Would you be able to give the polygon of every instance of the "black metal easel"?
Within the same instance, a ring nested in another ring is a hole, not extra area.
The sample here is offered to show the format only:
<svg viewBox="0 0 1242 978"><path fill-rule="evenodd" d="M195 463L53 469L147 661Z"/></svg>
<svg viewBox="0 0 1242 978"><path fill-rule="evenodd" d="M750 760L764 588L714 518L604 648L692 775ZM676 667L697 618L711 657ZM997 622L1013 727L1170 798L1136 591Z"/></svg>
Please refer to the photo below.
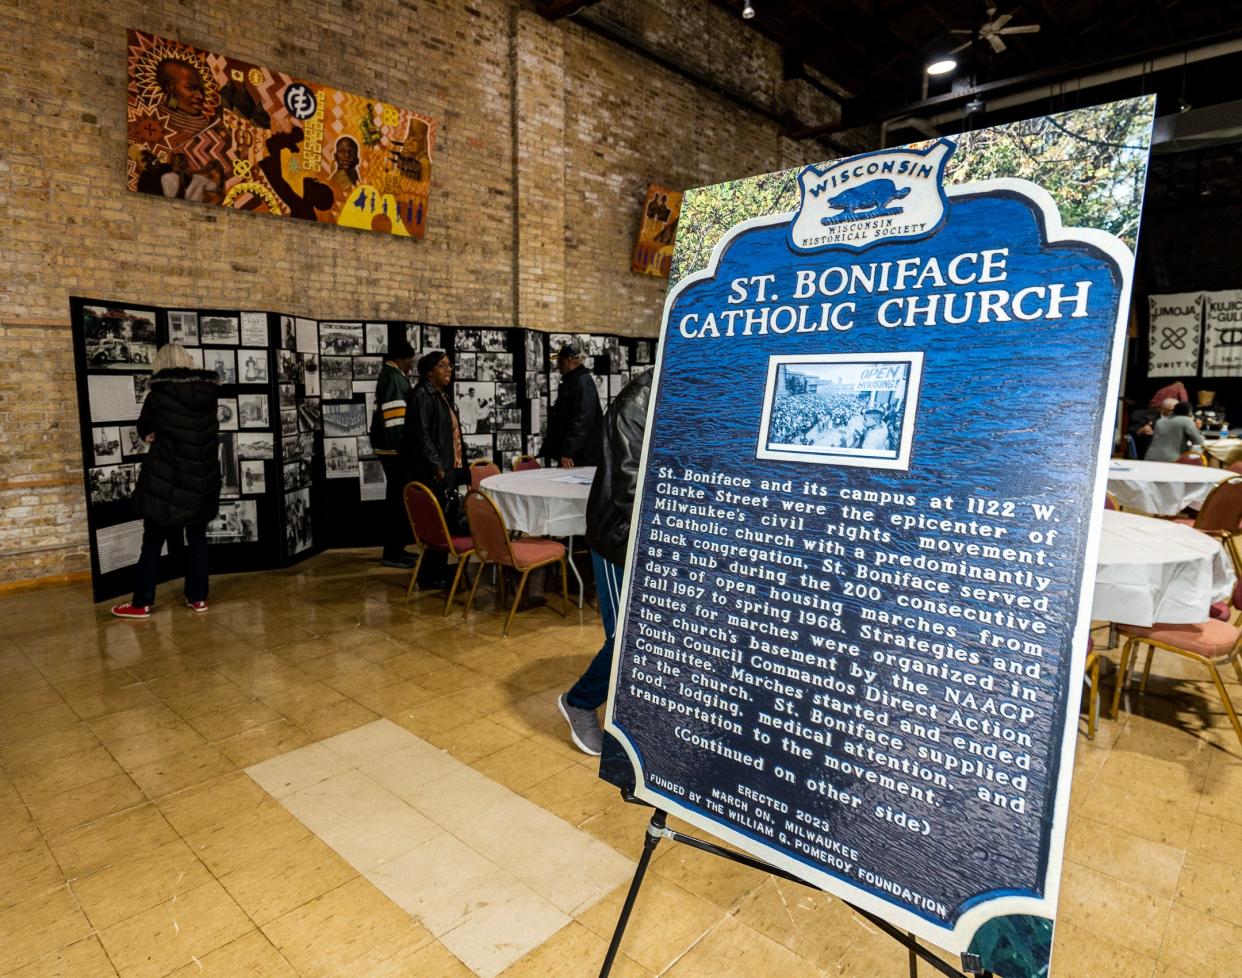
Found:
<svg viewBox="0 0 1242 978"><path fill-rule="evenodd" d="M653 812L646 830L643 850L598 978L608 978L644 878L655 848L661 839L668 839L802 885L812 885L791 874L744 854L666 827L667 813L657 808ZM954 978L995 978L991 972L983 969L977 955L965 952L962 956L963 971L957 970L920 945L913 934L904 933L885 921L866 911L847 903L854 910L907 949L909 956L909 978L918 978L918 962L920 958L942 974ZM627 802L643 804L624 790L621 795Z"/></svg>

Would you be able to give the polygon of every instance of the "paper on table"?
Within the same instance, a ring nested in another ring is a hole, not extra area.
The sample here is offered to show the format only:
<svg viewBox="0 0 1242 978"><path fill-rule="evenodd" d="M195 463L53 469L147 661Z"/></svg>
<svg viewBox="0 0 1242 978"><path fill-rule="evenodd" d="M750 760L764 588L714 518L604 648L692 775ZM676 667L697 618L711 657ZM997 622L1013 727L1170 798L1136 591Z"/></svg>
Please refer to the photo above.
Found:
<svg viewBox="0 0 1242 978"><path fill-rule="evenodd" d="M591 485L593 481L593 476L589 477L573 474L557 476L549 480L553 482L583 485Z"/></svg>
<svg viewBox="0 0 1242 978"><path fill-rule="evenodd" d="M135 393L134 379L132 375L98 375L92 374L87 376L90 414L92 422L135 420L139 417L140 408Z"/></svg>
<svg viewBox="0 0 1242 978"><path fill-rule="evenodd" d="M137 520L96 530L96 545L101 575L136 564L141 548L144 521ZM168 552L166 543L160 552L165 556Z"/></svg>

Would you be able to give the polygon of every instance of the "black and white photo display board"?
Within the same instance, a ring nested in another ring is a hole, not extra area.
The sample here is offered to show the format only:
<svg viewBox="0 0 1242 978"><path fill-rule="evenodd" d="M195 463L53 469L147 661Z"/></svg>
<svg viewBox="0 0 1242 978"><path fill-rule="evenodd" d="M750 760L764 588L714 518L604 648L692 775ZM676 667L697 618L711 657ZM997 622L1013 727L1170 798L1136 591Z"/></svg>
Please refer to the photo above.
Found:
<svg viewBox="0 0 1242 978"><path fill-rule="evenodd" d="M1133 269L1132 243L1108 226L1064 227L1061 212L1081 215L1038 182L1094 144L1045 142L1047 157L1019 180L993 152L1031 131L1091 133L1106 119L1123 120L1126 135L1108 167L1092 161L1105 200L1135 200L1125 217L1137 226L1154 100L1140 99L962 136L768 175L763 186L788 185L790 198L774 206L751 179L729 183L729 200L750 200L749 214L683 264L701 232L685 214L713 214L714 187L686 193L648 422L616 640L601 775L691 823L950 952L979 954L987 971L1013 978L1048 975L1111 434ZM1076 391L1071 399L1046 397L1052 389Z"/></svg>
<svg viewBox="0 0 1242 978"><path fill-rule="evenodd" d="M172 337L186 349L197 367L217 372L220 382L217 413L220 426L219 458L222 487L219 513L206 527L213 573L268 569L284 563L278 545L281 516L273 490L279 486L280 447L273 428L275 390L268 367L271 350L269 313L233 310L165 309L142 304L74 297L70 300L86 493L86 507L94 598L99 601L123 595L133 587L133 569L141 547L142 521L133 511L131 498L148 445L138 434L137 421L148 390L155 351ZM161 578L181 573L166 557Z"/></svg>

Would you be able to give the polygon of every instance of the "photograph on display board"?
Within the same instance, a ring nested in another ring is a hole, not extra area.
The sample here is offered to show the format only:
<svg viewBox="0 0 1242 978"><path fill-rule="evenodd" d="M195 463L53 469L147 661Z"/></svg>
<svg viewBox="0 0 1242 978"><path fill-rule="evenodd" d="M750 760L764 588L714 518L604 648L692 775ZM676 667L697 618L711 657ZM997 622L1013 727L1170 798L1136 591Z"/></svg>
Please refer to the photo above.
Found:
<svg viewBox="0 0 1242 978"><path fill-rule="evenodd" d="M906 469L916 417L922 353L902 354L864 354L772 356L769 360L766 391L756 457L828 464Z"/></svg>
<svg viewBox="0 0 1242 978"><path fill-rule="evenodd" d="M300 369L305 395L309 397L317 397L321 394L319 360L318 354L300 354Z"/></svg>
<svg viewBox="0 0 1242 978"><path fill-rule="evenodd" d="M285 461L283 467L283 486L287 490L309 487L311 483L311 461L309 457L303 458L299 457Z"/></svg>
<svg viewBox="0 0 1242 978"><path fill-rule="evenodd" d="M284 410L291 409L296 407L296 386L293 384L279 384L277 387L279 409Z"/></svg>
<svg viewBox="0 0 1242 978"><path fill-rule="evenodd" d="M141 405L144 403L150 387L150 373L135 373L132 378L133 388L133 394L136 404Z"/></svg>
<svg viewBox="0 0 1242 978"><path fill-rule="evenodd" d="M359 470L360 498L364 501L383 500L386 495L386 478L382 464L378 459L360 459Z"/></svg>
<svg viewBox="0 0 1242 978"><path fill-rule="evenodd" d="M388 349L388 327L386 323L366 323L365 328L365 345L367 354L386 354Z"/></svg>
<svg viewBox="0 0 1242 978"><path fill-rule="evenodd" d="M212 315L200 315L199 326L200 340L203 345L237 346L240 341L240 330L238 316ZM265 342L265 339L258 342Z"/></svg>
<svg viewBox="0 0 1242 978"><path fill-rule="evenodd" d="M430 325L423 325L422 330L422 341L421 345L411 341L416 348L420 348L426 351L443 348L442 343L442 334L440 326Z"/></svg>
<svg viewBox="0 0 1242 978"><path fill-rule="evenodd" d="M295 407L287 409L283 409L279 411L281 435L286 437L293 436L298 433L297 411Z"/></svg>
<svg viewBox="0 0 1242 978"><path fill-rule="evenodd" d="M237 446L237 434L232 432L221 432L219 436L218 451L219 464L221 476L221 488L220 493L222 497L237 497L240 493L240 477L239 460Z"/></svg>
<svg viewBox="0 0 1242 978"><path fill-rule="evenodd" d="M97 466L121 463L122 445L121 429L117 427L97 427L92 430L93 463Z"/></svg>
<svg viewBox="0 0 1242 978"><path fill-rule="evenodd" d="M321 382L321 398L326 401L348 401L352 399L354 392L353 381L346 379L325 379Z"/></svg>
<svg viewBox="0 0 1242 978"><path fill-rule="evenodd" d="M648 188L646 199L643 206L640 227L631 258L631 272L664 278L669 275L683 194L677 190L651 183Z"/></svg>
<svg viewBox="0 0 1242 978"><path fill-rule="evenodd" d="M383 362L382 357L373 357L366 356L353 358L353 379L358 380L375 379L379 376Z"/></svg>
<svg viewBox="0 0 1242 978"><path fill-rule="evenodd" d="M520 431L512 430L496 432L496 448L501 457L507 460L508 468L512 466L514 456L521 454L522 446L522 437Z"/></svg>
<svg viewBox="0 0 1242 978"><path fill-rule="evenodd" d="M491 434L462 435L466 458L463 460L467 463L481 459L492 460L494 449L494 440Z"/></svg>
<svg viewBox="0 0 1242 978"><path fill-rule="evenodd" d="M236 360L236 350L203 350L204 360L204 369L215 372L221 384L229 385L237 383Z"/></svg>
<svg viewBox="0 0 1242 978"><path fill-rule="evenodd" d="M478 362L475 377L481 381L510 381L514 380L513 355L505 353L483 352L478 354Z"/></svg>
<svg viewBox="0 0 1242 978"><path fill-rule="evenodd" d="M221 502L217 515L208 523L206 533L209 544L252 543L259 541L257 510L257 503L253 500L239 500L236 501Z"/></svg>
<svg viewBox="0 0 1242 978"><path fill-rule="evenodd" d="M240 317L240 344L244 346L266 347L268 340L268 318L266 313L258 312L241 312Z"/></svg>
<svg viewBox="0 0 1242 978"><path fill-rule="evenodd" d="M317 398L304 398L297 406L299 425L299 432L312 432L322 430L323 423L321 401Z"/></svg>
<svg viewBox="0 0 1242 978"><path fill-rule="evenodd" d="M1012 978L1048 978L1064 862L1087 648L1097 591L1096 555L1116 524L1105 502L1155 104L1154 96L1087 107L691 190L683 200L644 437L616 628L600 775L658 809L953 955L976 955L974 971ZM666 683L651 661L682 654L681 623L703 621L701 653L730 673L727 690L695 677ZM678 616L666 631L650 624L671 610ZM763 331L734 328L734 322L765 322ZM1082 900L1063 900L1070 923Z"/></svg>
<svg viewBox="0 0 1242 978"><path fill-rule="evenodd" d="M141 463L134 463L91 468L88 473L90 502L95 503L115 502L129 499L135 488Z"/></svg>
<svg viewBox="0 0 1242 978"><path fill-rule="evenodd" d="M347 403L335 403L323 405L323 430L327 437L357 436L366 433L368 426L365 404L357 401Z"/></svg>
<svg viewBox="0 0 1242 978"><path fill-rule="evenodd" d="M203 50L177 40L133 30L128 31L127 182L130 191L419 239L426 228L435 128L432 117L223 54Z"/></svg>
<svg viewBox="0 0 1242 978"><path fill-rule="evenodd" d="M316 320L299 317L296 320L296 342L289 347L301 354L319 354L318 325Z"/></svg>
<svg viewBox="0 0 1242 978"><path fill-rule="evenodd" d="M635 364L644 366L653 364L654 348L654 342L646 340L638 340L635 346Z"/></svg>
<svg viewBox="0 0 1242 978"><path fill-rule="evenodd" d="M547 354L545 348L545 334L527 329L524 333L524 339L526 355L526 366L528 370L542 369L546 364Z"/></svg>
<svg viewBox="0 0 1242 978"><path fill-rule="evenodd" d="M283 457L286 462L303 457L311 457L311 452L306 451L300 435L285 437L281 438Z"/></svg>
<svg viewBox="0 0 1242 978"><path fill-rule="evenodd" d="M243 432L238 433L237 440L238 455L240 459L267 460L274 458L274 450L275 436L270 432Z"/></svg>
<svg viewBox="0 0 1242 978"><path fill-rule="evenodd" d="M457 352L453 358L453 376L456 381L473 380L478 380L478 354Z"/></svg>
<svg viewBox="0 0 1242 978"><path fill-rule="evenodd" d="M358 446L356 438L324 438L324 451L325 469L327 478L358 478Z"/></svg>
<svg viewBox="0 0 1242 978"><path fill-rule="evenodd" d="M315 445L316 437L313 432L299 432L294 440L297 442L297 455L309 459L315 454Z"/></svg>
<svg viewBox="0 0 1242 978"><path fill-rule="evenodd" d="M353 368L353 357L329 356L325 355L320 357L319 362L320 373L324 380L352 380L354 375Z"/></svg>
<svg viewBox="0 0 1242 978"><path fill-rule="evenodd" d="M404 326L404 333L407 341L417 354L422 348L422 331L420 325L416 323L406 323Z"/></svg>
<svg viewBox="0 0 1242 978"><path fill-rule="evenodd" d="M300 371L300 362L297 353L291 350L280 349L276 353L276 379L282 383L297 383Z"/></svg>
<svg viewBox="0 0 1242 978"><path fill-rule="evenodd" d="M168 342L177 343L183 346L197 346L199 342L198 314L194 311L169 311L167 315L169 335Z"/></svg>
<svg viewBox="0 0 1242 978"><path fill-rule="evenodd" d="M260 461L242 461L241 466L242 495L257 495L266 493L265 463Z"/></svg>
<svg viewBox="0 0 1242 978"><path fill-rule="evenodd" d="M311 519L310 494L309 488L302 488L285 495L284 503L286 556L292 556L310 548L313 543Z"/></svg>
<svg viewBox="0 0 1242 978"><path fill-rule="evenodd" d="M498 329L487 329L478 331L478 350L482 352L504 352L508 350L508 335L506 330Z"/></svg>
<svg viewBox="0 0 1242 978"><path fill-rule="evenodd" d="M294 316L281 316L279 322L279 346L285 350L294 350L296 346L296 333Z"/></svg>
<svg viewBox="0 0 1242 978"><path fill-rule="evenodd" d="M362 435L357 437L357 450L359 458L373 457L375 455L369 435Z"/></svg>
<svg viewBox="0 0 1242 978"><path fill-rule="evenodd" d="M156 329L154 312L114 306L88 306L82 306L82 318L87 366L92 369L127 370L135 368L148 369L156 351Z"/></svg>
<svg viewBox="0 0 1242 978"><path fill-rule="evenodd" d="M121 452L126 456L146 455L150 446L139 434L136 426L120 426Z"/></svg>
<svg viewBox="0 0 1242 978"><path fill-rule="evenodd" d="M268 396L264 394L242 394L237 397L239 425L240 429L255 428L270 428L270 418L268 402Z"/></svg>
<svg viewBox="0 0 1242 978"><path fill-rule="evenodd" d="M481 330L458 328L454 337L454 345L457 352L478 352L481 347Z"/></svg>
<svg viewBox="0 0 1242 978"><path fill-rule="evenodd" d="M221 431L236 431L239 426L237 398L217 398L217 414L218 426Z"/></svg>
<svg viewBox="0 0 1242 978"><path fill-rule="evenodd" d="M240 384L266 384L269 380L268 353L267 349L243 349L238 352L240 373Z"/></svg>
<svg viewBox="0 0 1242 978"><path fill-rule="evenodd" d="M363 323L344 323L326 322L319 325L319 352L325 358L332 356L360 356L365 354Z"/></svg>
<svg viewBox="0 0 1242 978"><path fill-rule="evenodd" d="M458 412L459 423L464 434L489 433L492 429L492 417L495 401L495 385L471 381L459 383L456 398L456 405Z"/></svg>
<svg viewBox="0 0 1242 978"><path fill-rule="evenodd" d="M497 432L504 430L515 430L520 431L522 426L522 413L519 407L498 409L494 422L494 427Z"/></svg>
<svg viewBox="0 0 1242 978"><path fill-rule="evenodd" d="M526 374L526 383L525 390L527 398L537 398L541 395L540 374L528 372Z"/></svg>

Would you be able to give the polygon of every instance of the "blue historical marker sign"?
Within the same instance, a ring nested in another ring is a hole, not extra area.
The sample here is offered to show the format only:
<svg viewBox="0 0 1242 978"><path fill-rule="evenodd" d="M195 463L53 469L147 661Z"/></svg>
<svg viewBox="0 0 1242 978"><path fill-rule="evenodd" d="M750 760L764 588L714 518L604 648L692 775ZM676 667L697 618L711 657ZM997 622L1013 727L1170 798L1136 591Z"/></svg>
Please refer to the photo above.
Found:
<svg viewBox="0 0 1242 978"><path fill-rule="evenodd" d="M797 207L741 220L717 241L703 266L669 290L616 648L604 776L632 786L638 796L951 951L975 950L1007 978L1046 971L1059 876L1096 548L1133 260L1104 201L1094 227L1068 227L1038 168L1027 180L983 159L1008 133L1001 130L804 168L793 176ZM1102 111L1127 111L1129 155L1116 157L1117 176L1133 183L1132 241L1145 166L1151 102L1143 99L1059 119L1055 132L1079 126L1084 158ZM687 196L677 251L694 246L695 196ZM1067 147L1049 142L1046 154L1063 162Z"/></svg>

